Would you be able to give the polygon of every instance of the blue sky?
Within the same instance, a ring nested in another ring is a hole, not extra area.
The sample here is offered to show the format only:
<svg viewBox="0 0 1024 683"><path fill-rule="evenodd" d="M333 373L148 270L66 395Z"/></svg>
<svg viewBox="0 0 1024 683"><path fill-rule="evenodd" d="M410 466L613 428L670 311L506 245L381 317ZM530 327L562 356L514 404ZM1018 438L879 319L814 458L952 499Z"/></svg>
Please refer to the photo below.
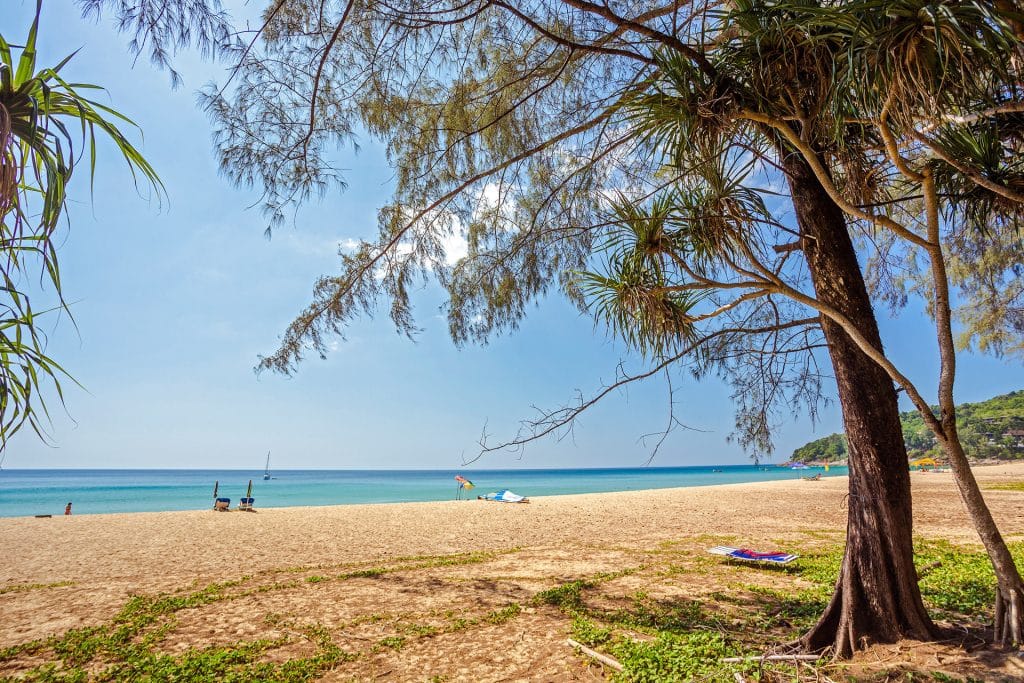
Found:
<svg viewBox="0 0 1024 683"><path fill-rule="evenodd" d="M186 84L172 92L167 75L127 56L127 38L114 32L107 17L98 24L82 20L71 0L46 0L40 32L40 64L53 64L77 47L83 49L66 69L66 78L105 85L112 106L133 118L145 132L140 146L163 179L171 200L161 207L134 192L126 169L107 148L101 151L94 197L90 199L85 167L76 175L69 212L71 223L61 247L64 285L78 327L54 316L47 326L51 351L85 388L65 383L67 411L51 400L53 423L49 446L25 430L10 442L4 467L107 467L260 468L269 449L276 468L456 468L475 453L483 429L498 438L513 435L519 419L532 415L534 406L553 407L612 378L624 350L558 298L543 302L516 332L484 347L454 348L439 313L440 293L431 287L417 295L421 332L415 344L396 334L386 314L356 324L327 359L309 358L293 378L252 373L259 354L271 352L289 321L309 301L315 277L336 271L338 244L374 233L376 208L387 199L391 174L378 145L364 137L360 154L341 153L350 188L300 212L296 226L279 230L267 241L253 192L238 190L217 174L206 117L194 107L194 91L210 80L223 80L223 69L182 53L175 62ZM651 451L639 438L662 427L666 419L667 389L657 382L618 394L582 418L571 437L539 441L521 454L493 453L472 467L583 467L644 465ZM665 466L749 462L737 446L725 441L734 421L727 388L716 381L676 383L677 416L696 430L679 430L670 437L652 464ZM891 354L929 396L934 394L935 353L929 320L917 309L896 320L882 319L883 334ZM957 400L970 401L1024 387L1021 364L965 354L959 367ZM807 440L839 429L840 419L834 404L814 427L806 417L785 420L777 435L777 462ZM4 0L0 28L8 40L24 37L35 0Z"/></svg>

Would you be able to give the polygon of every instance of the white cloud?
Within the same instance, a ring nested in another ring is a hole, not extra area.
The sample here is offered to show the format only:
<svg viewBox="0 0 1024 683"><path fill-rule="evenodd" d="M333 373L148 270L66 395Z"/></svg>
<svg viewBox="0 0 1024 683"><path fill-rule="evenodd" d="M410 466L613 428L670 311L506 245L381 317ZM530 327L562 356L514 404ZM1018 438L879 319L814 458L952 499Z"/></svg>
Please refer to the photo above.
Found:
<svg viewBox="0 0 1024 683"><path fill-rule="evenodd" d="M498 183L486 183L476 195L477 205L476 212L478 215L483 212L492 210L498 207L501 199L501 191Z"/></svg>
<svg viewBox="0 0 1024 683"><path fill-rule="evenodd" d="M454 227L450 233L442 238L441 242L445 253L445 263L450 266L455 264L462 258L468 255L468 243L465 230L458 219L453 220Z"/></svg>

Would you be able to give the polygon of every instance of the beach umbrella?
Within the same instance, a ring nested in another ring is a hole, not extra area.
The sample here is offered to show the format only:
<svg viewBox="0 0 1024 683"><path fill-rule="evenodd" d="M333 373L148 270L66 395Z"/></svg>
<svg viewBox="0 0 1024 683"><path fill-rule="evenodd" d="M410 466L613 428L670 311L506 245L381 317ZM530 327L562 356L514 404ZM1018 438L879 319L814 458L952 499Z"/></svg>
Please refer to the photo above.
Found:
<svg viewBox="0 0 1024 683"><path fill-rule="evenodd" d="M213 493L213 498L216 499L217 497L218 492L219 488L219 481L215 481L215 485Z"/></svg>
<svg viewBox="0 0 1024 683"><path fill-rule="evenodd" d="M251 498L252 496L252 480L250 479L248 483L246 498Z"/></svg>
<svg viewBox="0 0 1024 683"><path fill-rule="evenodd" d="M461 493L463 489L468 491L474 487L474 483L460 475L455 475L455 479L458 483L457 498L461 499Z"/></svg>

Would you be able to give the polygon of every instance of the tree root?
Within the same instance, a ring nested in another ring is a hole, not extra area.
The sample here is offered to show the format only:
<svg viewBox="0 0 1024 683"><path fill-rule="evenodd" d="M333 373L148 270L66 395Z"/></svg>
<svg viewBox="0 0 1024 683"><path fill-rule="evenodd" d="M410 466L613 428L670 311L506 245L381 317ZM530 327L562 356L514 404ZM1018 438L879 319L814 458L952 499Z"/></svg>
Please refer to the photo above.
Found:
<svg viewBox="0 0 1024 683"><path fill-rule="evenodd" d="M1013 647L1024 645L1024 585L1010 588L997 587L994 626L995 630L994 637L995 642L1004 646Z"/></svg>

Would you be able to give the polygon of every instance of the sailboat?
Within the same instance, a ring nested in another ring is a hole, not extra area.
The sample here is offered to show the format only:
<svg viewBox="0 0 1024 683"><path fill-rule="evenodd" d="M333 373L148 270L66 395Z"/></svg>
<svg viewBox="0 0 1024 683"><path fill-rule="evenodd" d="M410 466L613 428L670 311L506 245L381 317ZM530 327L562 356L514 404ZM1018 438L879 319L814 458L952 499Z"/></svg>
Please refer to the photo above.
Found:
<svg viewBox="0 0 1024 683"><path fill-rule="evenodd" d="M269 468L270 456L270 451L268 451L265 467L265 471L263 477L264 480L270 480L271 476Z"/></svg>

